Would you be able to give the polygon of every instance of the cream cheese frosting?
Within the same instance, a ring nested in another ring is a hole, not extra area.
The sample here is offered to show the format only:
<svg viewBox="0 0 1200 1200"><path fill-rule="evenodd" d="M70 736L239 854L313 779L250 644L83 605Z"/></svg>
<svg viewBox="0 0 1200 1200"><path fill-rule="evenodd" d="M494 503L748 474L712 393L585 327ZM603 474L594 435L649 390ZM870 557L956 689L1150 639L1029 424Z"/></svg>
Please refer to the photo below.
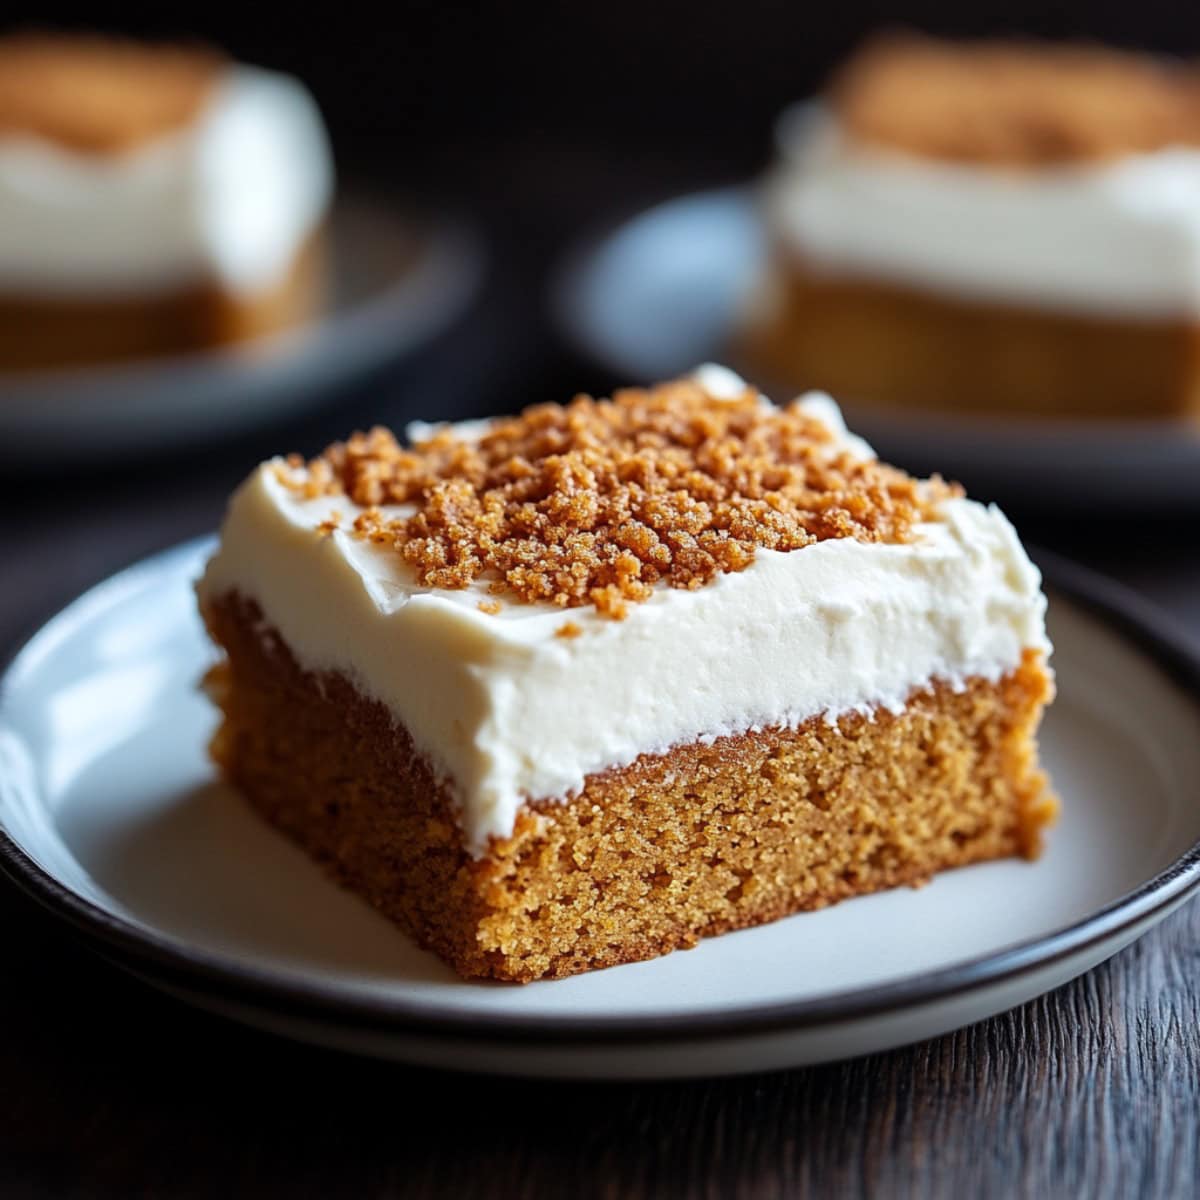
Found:
<svg viewBox="0 0 1200 1200"><path fill-rule="evenodd" d="M778 130L782 162L766 186L771 225L810 265L833 272L854 274L982 300L1143 319L1200 317L1200 150L1183 147L1126 156L1110 162L1026 170L939 162L868 144L851 137L824 106L807 103L785 113Z"/></svg>
<svg viewBox="0 0 1200 1200"><path fill-rule="evenodd" d="M345 497L300 498L279 481L275 459L258 467L232 498L218 550L197 587L202 603L234 592L254 601L305 669L344 673L365 696L384 704L454 791L468 847L480 854L491 836L507 836L525 801L567 798L582 787L586 776L686 742L880 707L900 710L911 691L936 679L961 688L972 677L998 678L1017 667L1026 648L1049 653L1039 575L999 509L955 498L907 544L869 544L834 538L786 554L760 549L752 566L691 591L661 587L617 622L584 608L506 602L495 615L479 610L486 585L455 591L423 588L397 554L337 530L323 537L315 529L333 513L353 515ZM810 396L804 406L827 423L851 453L870 453L866 444L845 432L836 405L826 396ZM567 639L557 632L569 618L580 633Z"/></svg>
<svg viewBox="0 0 1200 1200"><path fill-rule="evenodd" d="M117 294L171 289L200 280L214 280L237 294L253 294L283 280L299 247L323 219L332 195L333 173L327 140L316 105L305 88L292 77L239 64L224 71L199 116L187 127L120 155L83 154L33 137L11 135L0 138L0 289L36 294Z"/></svg>

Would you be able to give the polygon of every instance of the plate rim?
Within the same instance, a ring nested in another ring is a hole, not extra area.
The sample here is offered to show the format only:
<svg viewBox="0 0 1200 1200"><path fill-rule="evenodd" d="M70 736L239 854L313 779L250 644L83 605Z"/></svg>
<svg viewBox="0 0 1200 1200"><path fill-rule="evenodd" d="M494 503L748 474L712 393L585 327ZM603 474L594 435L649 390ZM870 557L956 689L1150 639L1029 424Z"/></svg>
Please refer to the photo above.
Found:
<svg viewBox="0 0 1200 1200"><path fill-rule="evenodd" d="M344 1029L394 1036L432 1036L488 1044L638 1045L706 1041L776 1033L813 1033L865 1020L915 1011L929 1004L963 998L1089 952L1170 911L1200 889L1200 839L1165 868L1124 895L1063 928L920 975L805 999L681 1014L659 1013L643 1017L529 1016L520 1013L444 1012L437 1004L410 997L346 996L328 982L250 964L125 918L76 893L41 866L0 825L0 876L57 918L94 951L137 974L227 1002ZM1200 647L1171 616L1118 581L1055 553L1038 548L1032 554L1048 585L1142 651L1200 707ZM87 619L98 604L177 570L179 561L194 560L215 543L215 534L194 538L147 557L103 579L57 611L0 661L0 719L8 704L14 681L39 658L46 645Z"/></svg>

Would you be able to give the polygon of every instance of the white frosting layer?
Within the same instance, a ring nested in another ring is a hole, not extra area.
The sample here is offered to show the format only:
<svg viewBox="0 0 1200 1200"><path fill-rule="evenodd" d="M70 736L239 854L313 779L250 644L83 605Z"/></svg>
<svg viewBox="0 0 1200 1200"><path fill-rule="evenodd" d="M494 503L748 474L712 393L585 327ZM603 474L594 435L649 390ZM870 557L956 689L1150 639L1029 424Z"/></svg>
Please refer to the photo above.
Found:
<svg viewBox="0 0 1200 1200"><path fill-rule="evenodd" d="M1051 309L1151 319L1200 316L1200 150L1185 147L1127 156L1111 163L1023 171L931 161L855 141L819 106L807 105L786 113L779 130L783 161L767 188L772 226L811 263L831 271L853 273L953 294Z"/></svg>
<svg viewBox="0 0 1200 1200"><path fill-rule="evenodd" d="M942 521L925 525L912 545L868 545L847 539L826 541L789 553L760 550L753 565L693 591L662 588L618 622L585 610L506 602L498 616L477 609L485 590L434 591L421 587L395 553L337 532L323 539L313 529L333 511L354 512L342 498L301 501L280 484L269 462L254 472L233 498L218 551L200 585L201 600L235 591L256 601L304 667L345 673L364 694L385 704L433 764L455 787L468 844L480 852L490 835L508 835L524 800L565 797L581 788L585 776L688 741L882 706L900 710L912 690L938 678L957 686L974 675L994 679L1016 668L1026 647L1047 651L1040 579L1000 510L966 500L949 501ZM839 428L840 415L830 399L816 396L808 404ZM568 618L583 630L576 638L555 636Z"/></svg>
<svg viewBox="0 0 1200 1200"><path fill-rule="evenodd" d="M321 118L308 91L294 78L255 68L234 65L226 71L196 120L185 128L121 155L84 155L43 140L13 135L0 138L0 289L38 294L131 293L168 289L198 280L214 279L238 294L266 289L283 279L299 247L323 218L331 198L334 172Z"/></svg>

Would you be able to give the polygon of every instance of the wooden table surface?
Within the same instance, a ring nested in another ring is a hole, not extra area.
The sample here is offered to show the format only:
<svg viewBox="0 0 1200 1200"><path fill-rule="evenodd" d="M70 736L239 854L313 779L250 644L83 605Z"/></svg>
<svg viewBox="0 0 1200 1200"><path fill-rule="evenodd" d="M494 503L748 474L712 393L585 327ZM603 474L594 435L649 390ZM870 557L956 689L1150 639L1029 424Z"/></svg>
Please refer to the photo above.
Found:
<svg viewBox="0 0 1200 1200"><path fill-rule="evenodd" d="M412 1070L303 1047L191 1010L105 965L9 888L1 888L0 921L5 941L0 988L0 1197L601 1196L921 1196L1136 1197L1196 1195L1200 1176L1200 903L1192 902L1134 945L1078 981L1015 1011L925 1044L843 1064L705 1083L570 1085L475 1078ZM215 526L227 491L254 459L283 445L308 451L363 420L493 411L609 382L550 346L541 313L542 268L555 248L553 220L516 201L491 219L501 251L487 294L468 321L418 360L304 423L179 461L0 482L0 649L10 649L56 606L121 565ZM1031 512L1019 521L1026 535L1108 571L1155 599L1200 641L1200 547L1196 518L1057 522ZM561 227L571 224L569 203L551 195Z"/></svg>

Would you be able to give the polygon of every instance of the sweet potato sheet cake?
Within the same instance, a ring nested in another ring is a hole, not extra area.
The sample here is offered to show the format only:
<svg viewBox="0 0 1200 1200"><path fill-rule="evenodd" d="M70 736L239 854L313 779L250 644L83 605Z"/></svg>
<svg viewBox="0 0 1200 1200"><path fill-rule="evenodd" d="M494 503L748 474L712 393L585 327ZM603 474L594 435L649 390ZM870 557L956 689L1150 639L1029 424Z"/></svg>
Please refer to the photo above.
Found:
<svg viewBox="0 0 1200 1200"><path fill-rule="evenodd" d="M718 934L993 857L1034 856L1055 807L1036 759L1035 729L1052 692L1040 581L1006 518L940 480L918 480L880 462L821 394L776 407L727 370L711 367L673 383L529 408L514 418L411 429L408 446L380 428L331 447L312 461L276 458L259 466L233 497L219 548L198 588L205 621L224 655L207 684L224 717L212 750L223 772L255 808L374 905L465 975L526 982L652 957Z"/></svg>

